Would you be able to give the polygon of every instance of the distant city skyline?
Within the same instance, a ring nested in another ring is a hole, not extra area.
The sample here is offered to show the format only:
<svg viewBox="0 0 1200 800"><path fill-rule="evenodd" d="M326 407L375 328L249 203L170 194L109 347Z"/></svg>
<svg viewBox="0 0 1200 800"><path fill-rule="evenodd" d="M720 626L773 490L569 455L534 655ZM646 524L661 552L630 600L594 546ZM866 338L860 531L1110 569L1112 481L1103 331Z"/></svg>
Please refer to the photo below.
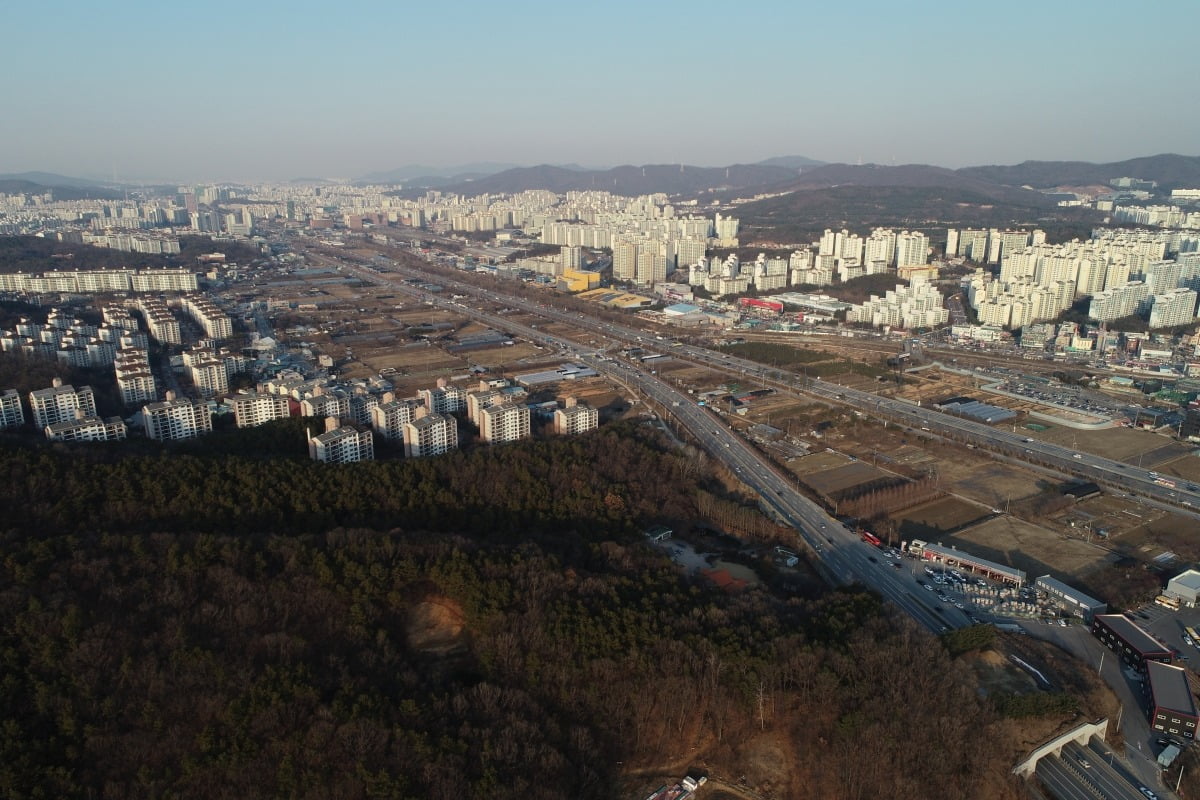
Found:
<svg viewBox="0 0 1200 800"><path fill-rule="evenodd" d="M1153 4L1153 46L1139 35L1139 9L1107 2L1009 3L1000 15L965 5L856 3L817 7L783 3L611 2L602 7L536 2L509 4L459 3L452 14L430 4L349 3L336 7L302 3L234 3L221 0L201 5L142 3L107 6L102 13L67 2L7 3L9 80L0 87L0 173L43 171L89 178L174 181L281 180L305 176L352 179L414 163L444 166L478 161L602 165L665 163L718 166L796 154L828 162L923 163L949 167L1041 160L1115 161L1167 152L1200 154L1200 108L1187 90L1190 75L1200 74L1200 55L1190 41L1200 7L1186 0Z"/></svg>

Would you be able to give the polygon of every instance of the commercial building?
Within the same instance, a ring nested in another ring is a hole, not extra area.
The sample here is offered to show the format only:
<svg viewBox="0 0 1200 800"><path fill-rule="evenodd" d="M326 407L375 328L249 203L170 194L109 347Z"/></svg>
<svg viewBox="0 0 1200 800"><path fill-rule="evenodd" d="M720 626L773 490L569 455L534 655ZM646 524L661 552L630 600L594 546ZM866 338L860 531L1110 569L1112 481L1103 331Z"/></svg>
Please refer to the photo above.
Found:
<svg viewBox="0 0 1200 800"><path fill-rule="evenodd" d="M983 574L990 579L1021 586L1027 581L1026 573L1022 570L986 560L957 549L923 542L919 540L912 540L908 550L925 560L935 561L954 567L962 567L972 572Z"/></svg>
<svg viewBox="0 0 1200 800"><path fill-rule="evenodd" d="M29 398L35 424L41 429L62 421L74 420L80 410L86 416L94 416L97 412L92 388L86 385L77 390L70 385L64 385L60 378L54 378L52 387L31 391Z"/></svg>
<svg viewBox="0 0 1200 800"><path fill-rule="evenodd" d="M457 449L458 445L457 420L449 415L428 412L424 407L419 407L415 418L404 426L405 454L410 457L426 457L440 455Z"/></svg>
<svg viewBox="0 0 1200 800"><path fill-rule="evenodd" d="M326 431L309 439L310 458L322 463L342 464L373 460L373 435L371 429L360 430L352 426L338 426L338 419L330 417L326 421Z"/></svg>
<svg viewBox="0 0 1200 800"><path fill-rule="evenodd" d="M526 406L508 402L498 405L482 408L479 413L480 434L483 441L493 444L516 441L530 436L530 411Z"/></svg>
<svg viewBox="0 0 1200 800"><path fill-rule="evenodd" d="M0 394L0 429L22 425L25 421L20 395L15 389L9 389Z"/></svg>
<svg viewBox="0 0 1200 800"><path fill-rule="evenodd" d="M207 402L196 402L186 399L176 399L172 393L168 391L166 401L147 404L142 410L147 438L159 441L169 441L189 439L212 430L212 416Z"/></svg>
<svg viewBox="0 0 1200 800"><path fill-rule="evenodd" d="M1149 709L1149 721L1152 728L1162 733L1189 739L1195 738L1197 725L1200 721L1185 669L1180 667L1151 661L1146 664L1147 680L1146 687L1150 696Z"/></svg>
<svg viewBox="0 0 1200 800"><path fill-rule="evenodd" d="M236 396L231 399L237 427L242 428L258 426L277 419L284 419L290 416L289 402L287 396L275 395L264 395L251 393Z"/></svg>
<svg viewBox="0 0 1200 800"><path fill-rule="evenodd" d="M1170 649L1154 638L1147 632L1123 614L1104 614L1094 616L1091 631L1103 643L1119 655L1128 663L1141 671L1145 671L1147 663L1154 662L1170 663L1172 655Z"/></svg>
<svg viewBox="0 0 1200 800"><path fill-rule="evenodd" d="M580 378L597 376L599 372L589 367L569 363L552 370L523 374L514 376L514 382L526 387L565 380L575 380Z"/></svg>
<svg viewBox="0 0 1200 800"><path fill-rule="evenodd" d="M1037 577L1035 584L1036 590L1041 594L1053 600L1059 607L1072 613L1090 624L1095 615L1104 613L1107 609L1106 603L1095 599L1076 589L1048 575Z"/></svg>

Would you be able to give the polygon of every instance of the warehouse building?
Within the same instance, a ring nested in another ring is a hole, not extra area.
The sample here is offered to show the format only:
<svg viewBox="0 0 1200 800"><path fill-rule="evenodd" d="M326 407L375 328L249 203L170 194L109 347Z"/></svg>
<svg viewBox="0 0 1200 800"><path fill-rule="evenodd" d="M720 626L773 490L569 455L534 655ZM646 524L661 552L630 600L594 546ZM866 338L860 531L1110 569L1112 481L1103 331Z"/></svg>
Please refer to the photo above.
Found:
<svg viewBox="0 0 1200 800"><path fill-rule="evenodd" d="M1150 696L1149 722L1154 730L1170 735L1191 739L1195 737L1197 725L1200 721L1185 670L1180 667L1154 662L1147 662L1147 685Z"/></svg>
<svg viewBox="0 0 1200 800"><path fill-rule="evenodd" d="M1035 588L1041 594L1050 598L1062 609L1082 618L1085 622L1090 623L1095 615L1107 612L1107 604L1095 599L1072 587L1048 575L1044 575L1036 579Z"/></svg>
<svg viewBox="0 0 1200 800"><path fill-rule="evenodd" d="M1170 663L1172 655L1170 649L1157 640L1127 617L1120 614L1104 614L1093 617L1092 633L1103 643L1123 658L1127 663L1144 672L1148 663L1157 662Z"/></svg>
<svg viewBox="0 0 1200 800"><path fill-rule="evenodd" d="M1164 592L1168 596L1176 599L1189 606L1195 606L1200 595L1200 571L1190 569L1170 579Z"/></svg>

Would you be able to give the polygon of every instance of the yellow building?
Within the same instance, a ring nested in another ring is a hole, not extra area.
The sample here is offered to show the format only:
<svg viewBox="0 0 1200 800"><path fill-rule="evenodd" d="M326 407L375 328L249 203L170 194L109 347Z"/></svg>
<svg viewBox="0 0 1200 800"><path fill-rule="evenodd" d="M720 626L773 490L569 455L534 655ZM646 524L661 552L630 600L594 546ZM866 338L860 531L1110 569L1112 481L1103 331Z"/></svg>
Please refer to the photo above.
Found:
<svg viewBox="0 0 1200 800"><path fill-rule="evenodd" d="M600 273L569 268L564 270L559 277L559 286L566 291L574 293L588 291L599 287Z"/></svg>

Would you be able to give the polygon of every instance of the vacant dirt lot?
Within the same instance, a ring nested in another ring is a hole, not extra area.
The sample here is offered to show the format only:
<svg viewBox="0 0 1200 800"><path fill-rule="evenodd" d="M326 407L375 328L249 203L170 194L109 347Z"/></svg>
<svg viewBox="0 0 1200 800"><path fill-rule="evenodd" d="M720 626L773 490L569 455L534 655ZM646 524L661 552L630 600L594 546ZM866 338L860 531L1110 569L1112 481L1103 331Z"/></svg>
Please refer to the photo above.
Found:
<svg viewBox="0 0 1200 800"><path fill-rule="evenodd" d="M1157 469L1158 464L1180 458L1190 452L1191 448L1175 443L1165 437L1148 431L1119 427L1096 431L1078 430L1061 426L1053 426L1044 431L1029 431L1026 435L1036 439L1121 461L1149 468Z"/></svg>
<svg viewBox="0 0 1200 800"><path fill-rule="evenodd" d="M943 537L942 541L987 559L1025 570L1031 578L1048 573L1069 577L1091 571L1106 562L1111 556L1106 550L1078 539L1070 539L1028 522L1010 516L998 516Z"/></svg>
<svg viewBox="0 0 1200 800"><path fill-rule="evenodd" d="M1046 480L1031 472L1007 463L1000 463L976 457L943 464L940 473L944 481L954 492L985 504L992 508L1003 509L1008 502L1018 500L1039 493Z"/></svg>
<svg viewBox="0 0 1200 800"><path fill-rule="evenodd" d="M898 523L900 535L906 538L921 538L942 537L989 514L988 509L956 497L946 496L896 513L891 517Z"/></svg>

